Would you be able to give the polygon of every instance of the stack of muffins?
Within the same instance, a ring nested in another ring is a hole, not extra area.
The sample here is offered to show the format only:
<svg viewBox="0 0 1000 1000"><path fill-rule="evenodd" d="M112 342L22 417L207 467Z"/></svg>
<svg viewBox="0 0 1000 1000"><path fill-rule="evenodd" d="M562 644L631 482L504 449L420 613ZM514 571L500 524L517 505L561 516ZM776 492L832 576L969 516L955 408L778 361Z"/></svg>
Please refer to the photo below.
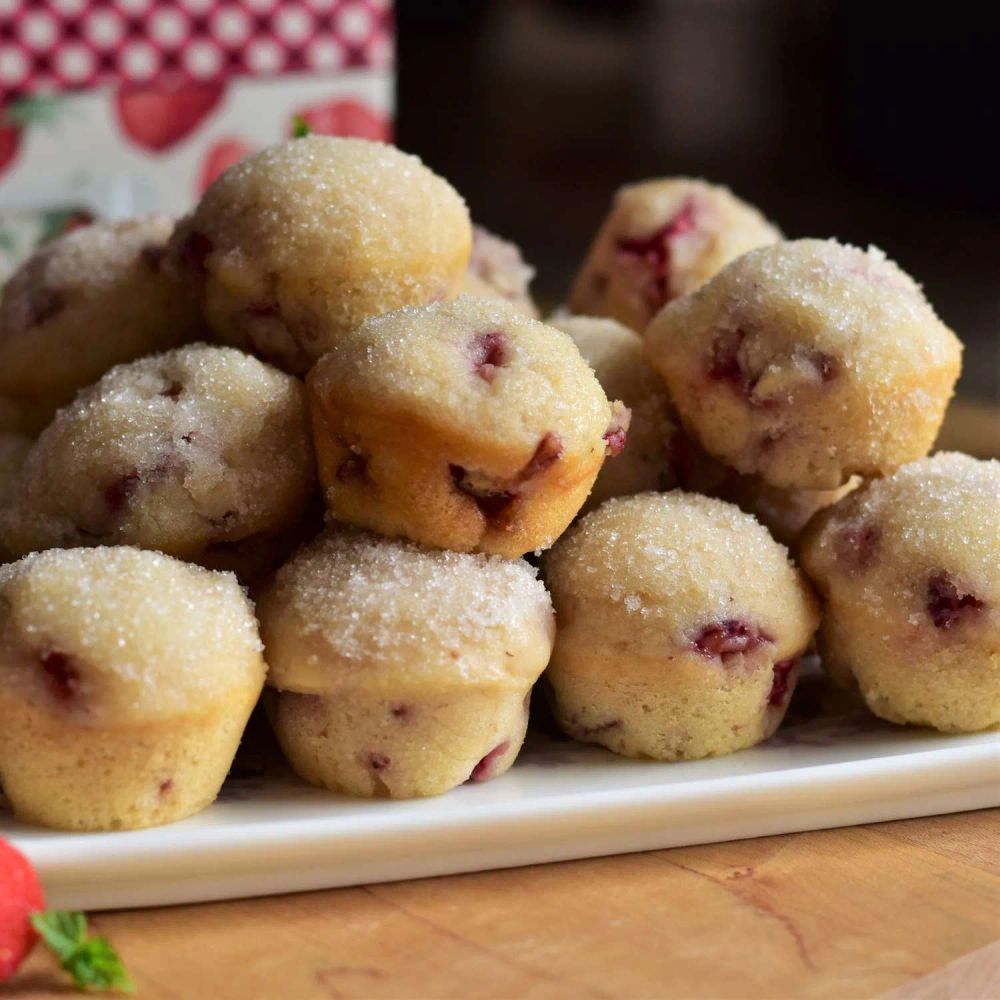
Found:
<svg viewBox="0 0 1000 1000"><path fill-rule="evenodd" d="M516 247L472 224L461 196L415 158L378 142L309 136L272 147L228 169L179 223L160 216L88 226L44 246L11 278L0 303L0 613L0 783L19 819L66 829L126 829L173 821L200 811L217 796L252 710L261 697L287 761L304 780L347 795L401 798L436 794L503 774L518 756L539 677L558 725L571 737L635 757L671 760L726 754L768 738L781 723L814 634L825 666L884 719L962 732L1000 726L1000 464L949 453L927 459L960 369L960 346L910 278L879 252L813 240L786 241L764 217L724 189L685 179L654 180L620 190L562 310L543 324L527 290L532 274Z"/></svg>

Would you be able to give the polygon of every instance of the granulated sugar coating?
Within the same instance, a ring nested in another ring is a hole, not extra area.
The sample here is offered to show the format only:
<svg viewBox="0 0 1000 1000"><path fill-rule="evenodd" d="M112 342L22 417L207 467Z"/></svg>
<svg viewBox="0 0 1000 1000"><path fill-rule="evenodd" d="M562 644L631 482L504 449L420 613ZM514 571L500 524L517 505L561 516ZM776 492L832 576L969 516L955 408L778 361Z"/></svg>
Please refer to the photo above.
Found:
<svg viewBox="0 0 1000 1000"><path fill-rule="evenodd" d="M303 693L332 693L343 685L365 684L383 690L399 684L472 683L486 681L520 686L535 679L547 661L546 637L551 638L552 614L549 598L533 567L520 560L428 549L406 541L394 541L352 529L331 528L278 571L274 583L261 600L259 611L268 652L271 686Z"/></svg>
<svg viewBox="0 0 1000 1000"><path fill-rule="evenodd" d="M118 547L48 551L0 568L0 764L5 790L17 816L25 821L73 829L117 829L172 821L204 807L215 797L227 771L250 712L259 695L266 671L252 608L233 575L214 573L153 552Z"/></svg>
<svg viewBox="0 0 1000 1000"><path fill-rule="evenodd" d="M688 178L653 179L620 188L573 285L568 304L575 313L610 316L641 333L665 303L695 290L728 263L751 249L776 242L782 235L756 209L734 196L727 188Z"/></svg>
<svg viewBox="0 0 1000 1000"><path fill-rule="evenodd" d="M437 794L469 779L484 780L505 771L515 758L524 736L530 689L548 662L554 631L551 603L533 568L521 561L433 550L348 529L331 529L282 568L258 607L270 670L269 684L277 690L270 703L276 733L292 765L306 780L350 794L402 797Z"/></svg>
<svg viewBox="0 0 1000 1000"><path fill-rule="evenodd" d="M675 482L670 459L677 428L672 416L669 397L662 380L644 358L641 336L613 319L578 316L564 316L548 320L552 325L570 335L584 359L592 368L607 396L624 402L632 413L623 450L616 458L605 463L584 506L583 511L591 510L608 498L670 488Z"/></svg>
<svg viewBox="0 0 1000 1000"><path fill-rule="evenodd" d="M464 293L485 296L494 296L511 302L532 318L538 318L538 311L530 295L529 287L536 269L525 262L519 249L515 244L501 238L480 226L474 226L471 258L460 290Z"/></svg>
<svg viewBox="0 0 1000 1000"><path fill-rule="evenodd" d="M544 558L544 573L557 613L558 634L549 671L557 722L575 739L599 743L628 756L674 759L720 755L750 746L771 735L783 717L797 677L798 663L818 623L818 611L810 590L786 553L751 516L722 501L677 491L610 500L581 520Z"/></svg>
<svg viewBox="0 0 1000 1000"><path fill-rule="evenodd" d="M283 532L298 519L316 485L303 386L298 380L233 349L197 345L116 367L61 412L32 447L15 481L9 502L0 512L0 543L16 554L44 548L114 543L159 549L172 555L197 559L213 546L230 544L249 537Z"/></svg>
<svg viewBox="0 0 1000 1000"><path fill-rule="evenodd" d="M181 222L170 246L170 263L199 289L205 315L221 340L252 352L289 371L304 373L340 336L369 317L403 306L448 298L459 290L470 255L471 225L466 205L454 189L415 158L389 145L357 139L310 136L270 147L230 168L210 187L193 213Z"/></svg>
<svg viewBox="0 0 1000 1000"><path fill-rule="evenodd" d="M944 453L908 464L884 479L872 481L821 515L808 527L802 550L803 565L827 600L819 641L825 667L841 682L858 687L873 712L894 722L928 725L946 731L972 731L1000 726L1000 462L978 460L962 454Z"/></svg>
<svg viewBox="0 0 1000 1000"><path fill-rule="evenodd" d="M453 551L483 551L513 557L549 545L563 531L580 508L608 452L627 428L627 411L610 405L594 375L567 334L526 317L515 306L493 299L462 296L454 301L401 310L373 319L339 338L307 378L320 473L328 506L338 520Z"/></svg>
<svg viewBox="0 0 1000 1000"><path fill-rule="evenodd" d="M733 262L695 294L668 304L647 329L646 354L665 379L685 427L713 455L743 474L757 474L774 486L803 489L835 489L854 475L879 476L925 454L933 443L960 370L961 344L938 318L916 284L877 249L862 250L831 241L801 240L758 249Z"/></svg>
<svg viewBox="0 0 1000 1000"><path fill-rule="evenodd" d="M0 402L0 427L34 433L46 425L58 407L70 401L78 389L95 381L114 365L197 339L200 322L194 302L182 286L164 273L161 264L174 221L165 215L154 214L118 222L98 223L74 231L44 245L20 267L5 285L0 303Z"/></svg>

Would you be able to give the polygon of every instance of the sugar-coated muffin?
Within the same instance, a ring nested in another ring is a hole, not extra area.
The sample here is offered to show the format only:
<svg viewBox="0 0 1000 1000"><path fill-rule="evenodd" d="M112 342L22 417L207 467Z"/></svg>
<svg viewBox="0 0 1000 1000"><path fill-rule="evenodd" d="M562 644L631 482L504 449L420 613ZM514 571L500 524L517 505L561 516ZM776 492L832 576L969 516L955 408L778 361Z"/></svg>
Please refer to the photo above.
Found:
<svg viewBox="0 0 1000 1000"><path fill-rule="evenodd" d="M269 710L276 735L293 768L307 781L352 795L403 798L440 794L468 780L481 782L505 772L515 760L525 734L530 689L548 662L555 628L548 594L527 562L434 550L345 528L332 528L283 567L257 607L269 665Z"/></svg>
<svg viewBox="0 0 1000 1000"><path fill-rule="evenodd" d="M941 322L915 282L874 247L866 251L831 241L797 240L755 250L733 262L696 293L668 304L650 325L646 337L647 356L664 377L685 428L711 454L742 474L756 474L775 487L818 490L837 489L854 475L879 476L926 454L934 441L960 370L961 346L954 334Z"/></svg>
<svg viewBox="0 0 1000 1000"><path fill-rule="evenodd" d="M581 520L544 558L544 574L557 614L558 636L547 673L556 721L574 739L601 744L623 755L668 760L713 757L749 747L771 736L782 720L797 680L799 658L806 649L818 623L818 610L810 589L786 553L758 522L731 504L699 495L675 491L610 500Z"/></svg>
<svg viewBox="0 0 1000 1000"><path fill-rule="evenodd" d="M525 262L518 246L501 238L480 226L474 226L471 256L460 292L474 295L498 297L518 306L526 315L538 318L538 311L531 297L529 286L535 274L535 269Z"/></svg>
<svg viewBox="0 0 1000 1000"><path fill-rule="evenodd" d="M42 246L17 271L4 286L0 311L0 427L32 433L46 426L58 407L70 401L77 390L97 380L112 366L197 339L200 323L193 298L162 267L166 245L175 225L169 216L154 214L121 221L94 224L73 231Z"/></svg>
<svg viewBox="0 0 1000 1000"><path fill-rule="evenodd" d="M18 820L74 830L122 830L168 823L196 813L216 799L267 673L253 611L234 576L192 566L155 552L119 547L47 551L0 568L0 771L4 790Z"/></svg>
<svg viewBox="0 0 1000 1000"><path fill-rule="evenodd" d="M611 207L576 278L568 302L575 313L609 316L641 333L665 303L694 291L731 261L751 249L776 242L782 235L757 209L735 197L727 188L688 178L666 178L643 181L623 187L616 193Z"/></svg>
<svg viewBox="0 0 1000 1000"><path fill-rule="evenodd" d="M957 453L942 453L908 464L884 479L871 481L817 518L806 531L801 550L802 564L826 601L818 642L825 667L840 682L858 689L872 712L892 722L932 726L946 732L976 731L1000 726L1000 462L979 460Z"/></svg>
<svg viewBox="0 0 1000 1000"><path fill-rule="evenodd" d="M567 334L525 316L513 304L465 295L456 300L400 310L374 319L340 337L307 377L320 477L329 509L337 520L436 547L516 557L551 544L579 511L608 453L622 450L628 410L608 402L597 380Z"/></svg>
<svg viewBox="0 0 1000 1000"><path fill-rule="evenodd" d="M678 486L686 491L703 493L732 503L754 516L768 528L774 538L786 546L792 547L813 515L836 502L860 484L860 477L853 477L841 487L831 490L800 490L772 486L756 475L741 475L710 456L678 426L670 444L670 471Z"/></svg>
<svg viewBox="0 0 1000 1000"><path fill-rule="evenodd" d="M204 315L220 340L251 352L290 372L303 373L343 334L370 317L401 307L447 298L459 291L470 255L471 224L465 203L449 184L413 157L391 146L362 139L311 135L267 148L229 168L211 185L192 214L181 222L170 246L170 265L197 288Z"/></svg>
<svg viewBox="0 0 1000 1000"><path fill-rule="evenodd" d="M46 548L122 544L154 549L187 559L212 558L213 547L227 547L252 537L265 541L294 527L316 489L304 387L300 381L232 348L195 345L116 367L64 409L35 442L16 477L8 502L0 511L0 543L16 555Z"/></svg>
<svg viewBox="0 0 1000 1000"><path fill-rule="evenodd" d="M580 316L557 316L548 322L570 335L584 359L592 368L608 398L621 400L630 410L631 416L623 451L613 460L605 463L583 508L586 512L612 497L630 495L651 490L669 489L676 484L671 462L673 442L679 431L672 415L669 397L662 380L644 358L642 339L637 333L612 319Z"/></svg>

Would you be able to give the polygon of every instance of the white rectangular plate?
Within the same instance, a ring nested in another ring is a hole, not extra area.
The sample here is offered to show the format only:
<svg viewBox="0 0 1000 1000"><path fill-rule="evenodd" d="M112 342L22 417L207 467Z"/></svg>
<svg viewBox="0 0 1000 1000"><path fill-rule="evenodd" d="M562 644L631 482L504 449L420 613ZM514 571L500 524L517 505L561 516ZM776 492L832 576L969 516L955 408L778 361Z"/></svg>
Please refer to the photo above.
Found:
<svg viewBox="0 0 1000 1000"><path fill-rule="evenodd" d="M230 777L218 801L201 815L167 827L125 833L71 834L26 827L0 809L0 836L10 839L38 865L52 907L106 909L203 901L403 879L719 841L1000 806L1000 732L952 737L880 723L860 710L843 708L808 719L790 719L774 740L726 758L675 764L626 760L601 750L532 734L513 770L491 783L463 786L440 798L401 802L351 800L305 786L278 764L250 777Z"/></svg>

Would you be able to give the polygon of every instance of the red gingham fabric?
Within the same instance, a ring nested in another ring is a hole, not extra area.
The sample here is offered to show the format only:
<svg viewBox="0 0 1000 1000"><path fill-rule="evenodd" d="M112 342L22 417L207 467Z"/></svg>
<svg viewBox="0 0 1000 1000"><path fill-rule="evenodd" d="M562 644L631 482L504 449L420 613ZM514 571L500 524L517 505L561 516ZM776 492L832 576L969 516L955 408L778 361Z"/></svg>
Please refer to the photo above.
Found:
<svg viewBox="0 0 1000 1000"><path fill-rule="evenodd" d="M350 67L385 68L393 61L391 0L0 0L0 101L29 93L74 90L109 84L142 86L223 79L235 76L270 76L298 72L331 72Z"/></svg>

